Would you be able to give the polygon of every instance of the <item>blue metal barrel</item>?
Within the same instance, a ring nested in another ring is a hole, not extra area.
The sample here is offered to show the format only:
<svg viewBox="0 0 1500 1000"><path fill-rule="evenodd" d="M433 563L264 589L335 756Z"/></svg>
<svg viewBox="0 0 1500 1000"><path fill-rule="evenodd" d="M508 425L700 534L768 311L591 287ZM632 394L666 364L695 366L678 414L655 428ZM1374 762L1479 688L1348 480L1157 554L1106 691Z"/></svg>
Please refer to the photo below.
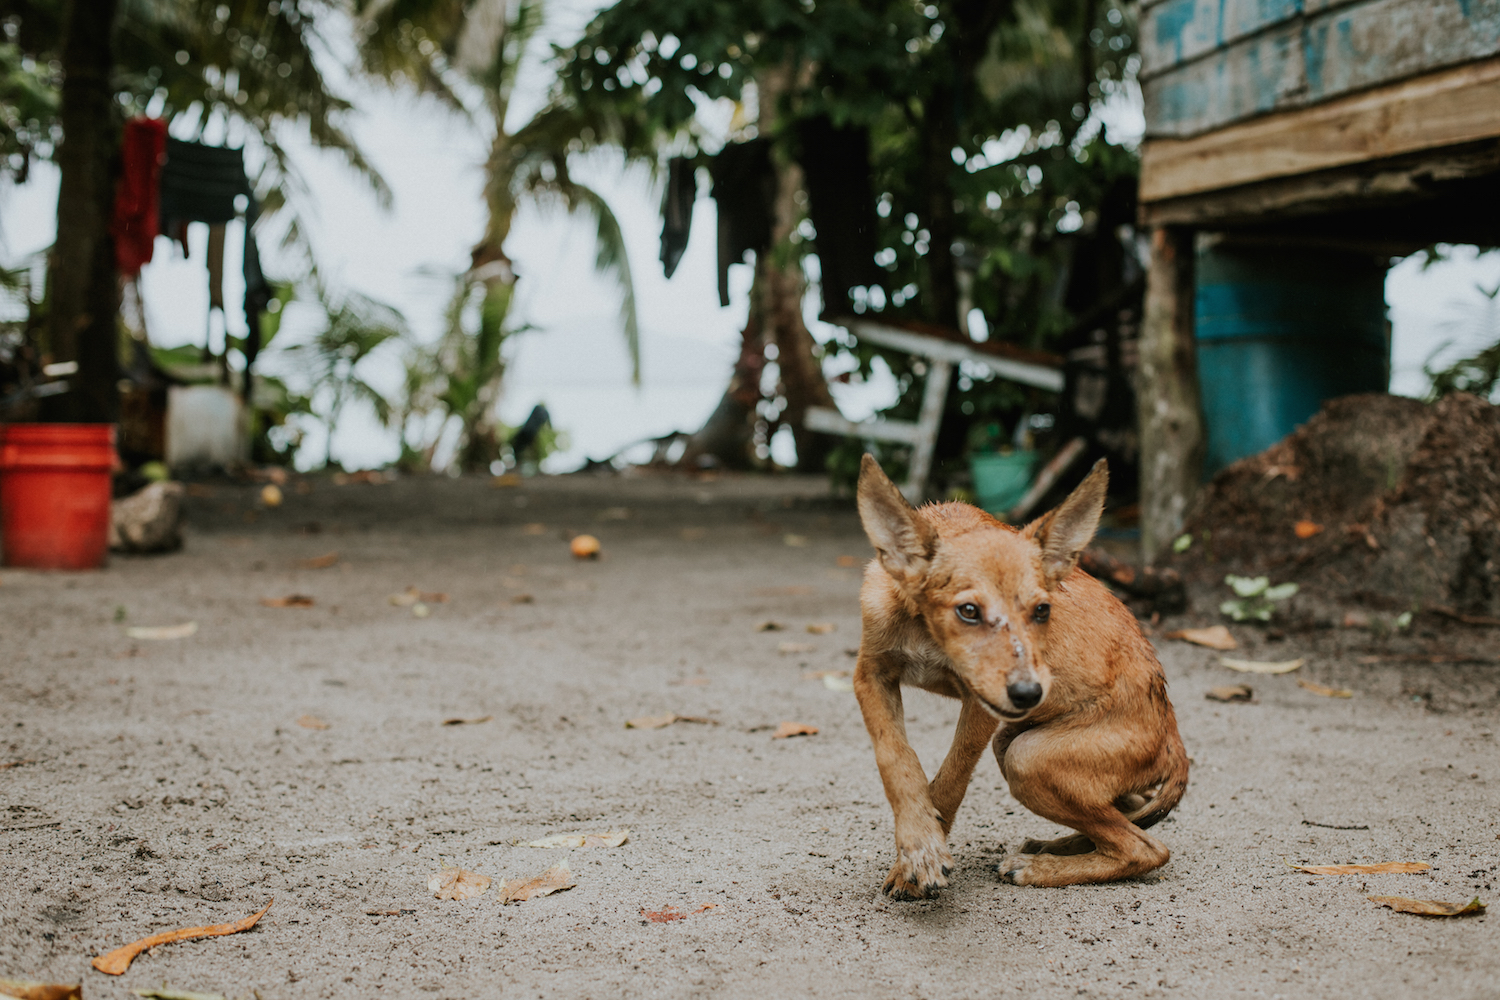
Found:
<svg viewBox="0 0 1500 1000"><path fill-rule="evenodd" d="M1326 399L1353 393L1388 390L1391 346L1384 297L1385 260L1366 254L1315 248L1220 244L1199 250L1196 261L1195 330L1200 384L1206 434L1205 475L1210 475L1237 459L1266 450L1316 413Z"/></svg>

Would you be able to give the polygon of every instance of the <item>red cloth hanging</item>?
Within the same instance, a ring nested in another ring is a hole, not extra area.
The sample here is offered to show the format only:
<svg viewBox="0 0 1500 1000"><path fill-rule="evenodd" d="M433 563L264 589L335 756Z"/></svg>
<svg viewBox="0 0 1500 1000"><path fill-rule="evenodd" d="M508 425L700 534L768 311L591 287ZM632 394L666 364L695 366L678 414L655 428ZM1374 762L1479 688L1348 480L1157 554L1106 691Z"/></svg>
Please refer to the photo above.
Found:
<svg viewBox="0 0 1500 1000"><path fill-rule="evenodd" d="M111 225L117 269L123 276L134 277L152 259L154 240L158 232L159 183L166 142L166 123L160 119L132 118L125 123L121 153L121 172L117 181Z"/></svg>

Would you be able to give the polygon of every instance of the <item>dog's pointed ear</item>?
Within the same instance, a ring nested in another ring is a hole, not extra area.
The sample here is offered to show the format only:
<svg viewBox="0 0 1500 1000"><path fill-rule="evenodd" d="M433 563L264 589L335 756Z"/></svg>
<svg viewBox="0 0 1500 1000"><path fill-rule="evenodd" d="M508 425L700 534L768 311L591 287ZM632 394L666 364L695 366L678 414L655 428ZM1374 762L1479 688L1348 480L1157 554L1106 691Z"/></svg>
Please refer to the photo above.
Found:
<svg viewBox="0 0 1500 1000"><path fill-rule="evenodd" d="M871 455L864 454L857 489L857 505L864 529L884 568L899 585L907 586L915 582L925 571L935 549L936 532L910 505Z"/></svg>
<svg viewBox="0 0 1500 1000"><path fill-rule="evenodd" d="M1108 483L1107 461L1100 459L1085 479L1059 507L1027 527L1026 533L1034 538L1040 547L1044 587L1049 590L1068 576L1076 565L1080 555L1094 537L1102 514Z"/></svg>

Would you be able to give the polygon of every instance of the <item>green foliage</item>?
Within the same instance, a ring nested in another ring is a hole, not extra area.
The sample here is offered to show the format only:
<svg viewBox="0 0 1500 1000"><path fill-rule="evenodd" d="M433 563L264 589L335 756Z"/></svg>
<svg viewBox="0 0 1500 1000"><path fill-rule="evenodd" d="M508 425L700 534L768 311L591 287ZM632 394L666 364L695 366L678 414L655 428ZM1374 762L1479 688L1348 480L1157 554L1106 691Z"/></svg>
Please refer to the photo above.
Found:
<svg viewBox="0 0 1500 1000"><path fill-rule="evenodd" d="M1249 620L1269 621L1278 603L1295 595L1300 589L1298 583L1292 582L1271 586L1269 578L1264 576L1249 578L1232 575L1225 576L1225 582L1236 593L1236 599L1223 602L1220 606L1220 612L1238 622Z"/></svg>

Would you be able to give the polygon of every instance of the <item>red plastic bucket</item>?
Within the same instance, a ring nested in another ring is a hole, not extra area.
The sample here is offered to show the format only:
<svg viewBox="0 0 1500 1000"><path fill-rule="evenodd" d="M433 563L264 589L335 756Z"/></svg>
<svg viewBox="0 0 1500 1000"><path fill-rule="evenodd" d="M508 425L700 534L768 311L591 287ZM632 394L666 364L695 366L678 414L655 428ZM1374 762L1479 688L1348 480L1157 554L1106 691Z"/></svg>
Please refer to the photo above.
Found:
<svg viewBox="0 0 1500 1000"><path fill-rule="evenodd" d="M0 546L5 566L72 570L100 568L106 561L111 498L111 475L115 460L113 424L13 424L0 427Z"/></svg>

